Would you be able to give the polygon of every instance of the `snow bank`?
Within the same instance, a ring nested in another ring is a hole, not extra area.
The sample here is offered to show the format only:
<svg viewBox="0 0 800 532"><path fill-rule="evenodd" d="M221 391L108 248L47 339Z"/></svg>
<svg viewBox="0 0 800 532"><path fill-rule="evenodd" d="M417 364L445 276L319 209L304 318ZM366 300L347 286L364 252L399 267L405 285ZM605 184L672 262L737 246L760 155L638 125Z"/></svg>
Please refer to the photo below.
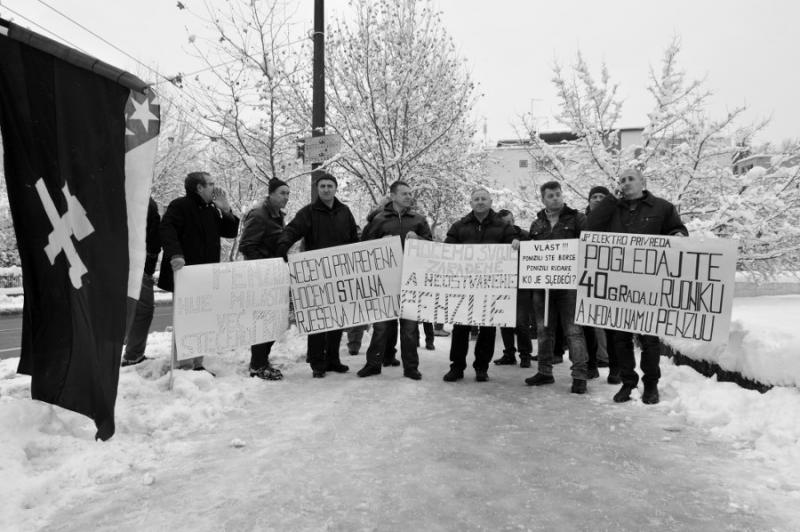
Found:
<svg viewBox="0 0 800 532"><path fill-rule="evenodd" d="M174 390L168 391L171 332L151 333L148 340L147 356L154 358L139 365L121 370L116 411L116 434L109 442L94 442L95 426L88 418L64 409L30 399L30 378L15 374L19 358L0 360L0 479L0 530L34 530L44 525L53 512L103 490L103 486L125 476L139 477L141 483L148 485L158 480L159 465L176 453L183 453L194 444L190 434L199 431L209 431L229 413L243 408L254 409L249 399L265 382L247 377L248 349L208 358L206 365L218 375L214 379L208 372L175 371ZM305 358L305 339L289 331L273 357L275 365L285 368Z"/></svg>
<svg viewBox="0 0 800 532"><path fill-rule="evenodd" d="M662 378L660 382L662 401L660 408L665 408L673 418L705 429L715 436L730 443L746 458L765 461L770 464L769 471L779 471L763 479L768 488L792 492L800 505L800 388L774 388L763 394L753 390L746 390L733 383L721 382L701 376L691 368L662 363Z"/></svg>
<svg viewBox="0 0 800 532"><path fill-rule="evenodd" d="M724 370L738 373L747 378L768 385L800 387L800 296L791 295L734 299L730 337L727 345L711 346L706 343L672 338L664 338L665 342L684 355L695 360L714 363Z"/></svg>
<svg viewBox="0 0 800 532"><path fill-rule="evenodd" d="M0 314L6 314L21 313L23 309L24 297L21 292L21 288L16 289L6 289L5 293L0 291ZM172 293L162 291L158 289L154 291L154 298L156 305L170 303L172 300Z"/></svg>

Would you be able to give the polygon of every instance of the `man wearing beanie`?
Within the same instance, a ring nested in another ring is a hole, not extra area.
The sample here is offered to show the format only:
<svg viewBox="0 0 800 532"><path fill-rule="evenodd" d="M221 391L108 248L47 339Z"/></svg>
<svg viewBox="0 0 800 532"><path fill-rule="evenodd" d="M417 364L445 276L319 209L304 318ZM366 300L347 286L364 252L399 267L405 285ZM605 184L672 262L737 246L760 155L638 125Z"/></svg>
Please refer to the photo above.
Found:
<svg viewBox="0 0 800 532"><path fill-rule="evenodd" d="M688 231L683 223L674 205L664 199L656 197L646 190L644 177L638 169L630 168L623 171L619 177L618 197L611 195L606 196L597 206L592 208L587 218L587 229L596 231L653 235L688 236ZM614 349L619 367L622 387L613 398L615 402L624 402L630 400L631 392L637 388L639 377L635 369L632 333L607 330L607 336ZM658 382L660 378L660 342L657 336L639 335L642 348L640 367L643 373L644 392L641 397L643 404L655 404L659 402Z"/></svg>
<svg viewBox="0 0 800 532"><path fill-rule="evenodd" d="M279 255L285 258L289 248L302 237L305 243L305 250L314 250L354 243L359 241L356 223L350 209L335 197L338 185L335 177L324 171L317 179L315 185L318 195L317 200L301 208L293 219L286 227L279 241L278 249ZM314 378L323 378L327 371L343 373L350 369L340 361L339 350L343 330L336 330L308 335L308 357Z"/></svg>
<svg viewBox="0 0 800 532"><path fill-rule="evenodd" d="M249 260L282 257L278 252L278 242L285 227L283 210L287 204L290 194L289 185L277 178L271 178L268 184L268 195L262 204L250 210L246 215L244 219L239 251L245 260ZM256 377L266 380L282 380L282 373L277 368L273 368L268 360L274 342L251 345L251 357L249 371L251 377Z"/></svg>

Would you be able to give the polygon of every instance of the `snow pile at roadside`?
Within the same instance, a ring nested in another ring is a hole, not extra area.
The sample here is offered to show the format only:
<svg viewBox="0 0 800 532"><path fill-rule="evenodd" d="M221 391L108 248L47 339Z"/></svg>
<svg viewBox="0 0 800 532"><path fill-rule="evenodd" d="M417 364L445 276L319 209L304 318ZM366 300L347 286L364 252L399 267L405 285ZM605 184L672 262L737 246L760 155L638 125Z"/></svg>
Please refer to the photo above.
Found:
<svg viewBox="0 0 800 532"><path fill-rule="evenodd" d="M684 355L693 359L716 363L724 370L737 372L746 377L764 384L800 387L800 320L800 295L792 295L734 299L730 337L728 345L712 346L706 343L672 338L663 338L667 343Z"/></svg>
<svg viewBox="0 0 800 532"><path fill-rule="evenodd" d="M24 301L23 293L14 291L14 293L0 293L0 314L18 313L22 312ZM172 293L159 290L154 290L154 300L156 304L163 303L167 303L172 301Z"/></svg>
<svg viewBox="0 0 800 532"><path fill-rule="evenodd" d="M662 378L659 386L662 392L662 402L659 408L666 409L673 418L706 429L713 435L730 443L746 458L764 461L771 465L769 471L779 471L774 475L765 474L762 480L768 488L791 492L800 501L800 388L774 388L763 394L753 390L746 390L733 383L718 382L713 378L704 377L688 367L662 363Z"/></svg>
<svg viewBox="0 0 800 532"><path fill-rule="evenodd" d="M265 382L247 377L248 349L208 358L206 365L218 375L214 379L208 372L175 371L174 388L168 391L171 332L149 334L147 355L154 358L139 365L121 370L116 409L116 435L108 442L94 442L95 426L88 418L64 409L30 399L29 378L15 374L19 358L0 360L0 479L0 530L33 530L45 524L49 515L59 508L76 502L95 492L102 492L104 485L125 476L138 477L140 482L149 484L157 481L159 465L174 455L185 453L193 444L192 433L209 431L230 412L242 409L252 410L251 398ZM286 368L305 358L305 339L290 331L283 339L272 360L275 365Z"/></svg>

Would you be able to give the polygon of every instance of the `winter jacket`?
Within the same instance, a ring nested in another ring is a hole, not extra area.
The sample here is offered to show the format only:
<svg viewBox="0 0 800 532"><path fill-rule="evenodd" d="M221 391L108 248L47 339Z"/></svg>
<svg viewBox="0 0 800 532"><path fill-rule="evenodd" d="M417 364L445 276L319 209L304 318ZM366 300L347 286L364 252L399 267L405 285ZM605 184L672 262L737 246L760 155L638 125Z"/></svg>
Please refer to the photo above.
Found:
<svg viewBox="0 0 800 532"><path fill-rule="evenodd" d="M459 243L463 244L482 243L511 243L515 238L515 232L512 225L507 224L499 219L496 215L495 211L491 210L481 223L472 212L453 224L448 231L446 236L445 243Z"/></svg>
<svg viewBox="0 0 800 532"><path fill-rule="evenodd" d="M283 213L272 205L267 198L262 204L250 210L243 219L243 225L239 248L240 253L247 260L281 257L278 253L278 242L283 232L285 226Z"/></svg>
<svg viewBox="0 0 800 532"><path fill-rule="evenodd" d="M682 234L688 237L688 230L682 222L675 206L666 200L654 196L648 191L644 191L643 197L634 202L609 195L590 212L587 222L587 229L595 231L660 235L671 235Z"/></svg>
<svg viewBox="0 0 800 532"><path fill-rule="evenodd" d="M146 256L144 269L144 273L150 276L154 275L159 253L161 249L161 242L159 232L160 218L156 202L151 197L149 200L146 223Z"/></svg>
<svg viewBox="0 0 800 532"><path fill-rule="evenodd" d="M545 209L540 210L532 224L530 230L530 240L544 240L571 239L578 238L582 230L586 229L586 217L583 213L564 205L559 214L559 218L555 225L551 226L550 220L548 218Z"/></svg>
<svg viewBox="0 0 800 532"><path fill-rule="evenodd" d="M362 241L377 239L387 236L399 235L404 246L407 232L413 231L420 237L427 240L432 240L432 236L431 231L427 222L423 216L409 209L405 209L402 213L398 214L391 202L373 216L362 232Z"/></svg>
<svg viewBox="0 0 800 532"><path fill-rule="evenodd" d="M335 197L331 209L319 199L312 203L305 206L299 210L292 221L288 224L279 240L278 251L281 257L285 257L290 247L301 238L305 238L305 250L314 250L357 242L358 238L356 223L350 209Z"/></svg>
<svg viewBox="0 0 800 532"><path fill-rule="evenodd" d="M516 225L512 226L515 235L514 238L518 240L522 241L531 240L529 231L524 230Z"/></svg>
<svg viewBox="0 0 800 532"><path fill-rule="evenodd" d="M170 203L161 221L159 233L164 251L158 285L162 289L169 291L174 289L173 274L170 261L174 256L182 256L188 265L215 263L220 262L220 237L236 238L240 219L231 213L222 213L213 203L206 203L198 194L193 192Z"/></svg>

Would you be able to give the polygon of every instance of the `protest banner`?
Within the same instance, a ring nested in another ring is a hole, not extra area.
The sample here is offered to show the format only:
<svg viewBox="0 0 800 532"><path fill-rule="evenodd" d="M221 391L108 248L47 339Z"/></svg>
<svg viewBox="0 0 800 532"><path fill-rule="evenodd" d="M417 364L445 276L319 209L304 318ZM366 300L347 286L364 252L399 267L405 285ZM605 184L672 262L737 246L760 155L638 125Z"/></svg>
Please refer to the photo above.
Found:
<svg viewBox="0 0 800 532"><path fill-rule="evenodd" d="M399 318L400 309L400 275L402 264L402 248L399 236L293 254L288 257L290 282L296 322L300 334L317 333Z"/></svg>
<svg viewBox="0 0 800 532"><path fill-rule="evenodd" d="M556 240L526 241L520 242L519 257L519 289L545 289L545 308L549 308L549 289L575 289L577 285L578 257L578 239L560 239ZM549 312L544 312L544 326L548 325Z"/></svg>
<svg viewBox="0 0 800 532"><path fill-rule="evenodd" d="M517 252L508 244L446 244L420 240L407 240L403 262L402 289L402 317L418 321L479 326L516 326L517 262Z"/></svg>
<svg viewBox="0 0 800 532"><path fill-rule="evenodd" d="M578 255L578 239L562 239L558 240L524 241L520 242L519 257L519 289L577 289Z"/></svg>
<svg viewBox="0 0 800 532"><path fill-rule="evenodd" d="M174 330L177 352L177 360L218 353L255 344L276 340L288 327L289 277L285 263L280 258L186 266L176 272L174 299Z"/></svg>
<svg viewBox="0 0 800 532"><path fill-rule="evenodd" d="M728 339L735 282L735 267L737 260L737 241L728 239L670 237L666 236L591 232L582 232L580 239L579 264L581 271L578 286L575 320L578 324L656 336L684 338L714 343L726 343Z"/></svg>

